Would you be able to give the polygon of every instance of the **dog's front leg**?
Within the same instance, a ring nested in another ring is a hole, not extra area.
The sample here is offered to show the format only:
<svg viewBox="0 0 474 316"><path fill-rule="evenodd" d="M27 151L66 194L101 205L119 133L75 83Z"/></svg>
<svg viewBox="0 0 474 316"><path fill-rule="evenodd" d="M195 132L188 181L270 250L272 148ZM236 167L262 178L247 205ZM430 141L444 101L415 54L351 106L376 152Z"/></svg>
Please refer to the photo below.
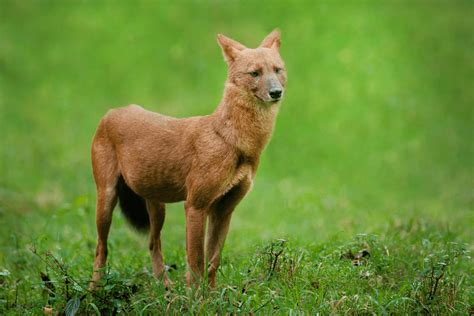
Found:
<svg viewBox="0 0 474 316"><path fill-rule="evenodd" d="M205 226L207 214L207 210L204 208L198 208L187 202L185 203L186 215L186 249L188 266L188 270L186 276L188 287L199 282L203 275L204 269L204 242Z"/></svg>
<svg viewBox="0 0 474 316"><path fill-rule="evenodd" d="M234 209L222 209L217 207L211 211L209 215L209 224L208 228L206 248L208 264L208 282L211 288L215 288L216 284L215 277L220 264L221 252L229 227L233 210Z"/></svg>
<svg viewBox="0 0 474 316"><path fill-rule="evenodd" d="M208 281L210 286L214 288L215 286L215 279L217 270L220 264L220 260L222 248L227 235L232 214L235 208L249 190L251 186L251 180L245 179L233 188L225 195L219 199L209 212L209 223L207 235L207 241L206 248L208 264Z"/></svg>

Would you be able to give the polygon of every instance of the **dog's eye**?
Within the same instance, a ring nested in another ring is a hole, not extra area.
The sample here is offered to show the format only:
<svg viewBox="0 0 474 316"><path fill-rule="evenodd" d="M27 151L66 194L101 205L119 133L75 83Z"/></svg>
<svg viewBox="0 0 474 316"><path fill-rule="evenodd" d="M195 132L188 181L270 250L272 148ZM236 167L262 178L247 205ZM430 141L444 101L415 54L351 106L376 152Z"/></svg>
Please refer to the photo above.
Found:
<svg viewBox="0 0 474 316"><path fill-rule="evenodd" d="M249 73L252 77L258 77L259 75L260 74L256 71L253 71Z"/></svg>
<svg viewBox="0 0 474 316"><path fill-rule="evenodd" d="M274 67L276 68L274 70L276 74L280 74L281 73L283 69L278 67Z"/></svg>

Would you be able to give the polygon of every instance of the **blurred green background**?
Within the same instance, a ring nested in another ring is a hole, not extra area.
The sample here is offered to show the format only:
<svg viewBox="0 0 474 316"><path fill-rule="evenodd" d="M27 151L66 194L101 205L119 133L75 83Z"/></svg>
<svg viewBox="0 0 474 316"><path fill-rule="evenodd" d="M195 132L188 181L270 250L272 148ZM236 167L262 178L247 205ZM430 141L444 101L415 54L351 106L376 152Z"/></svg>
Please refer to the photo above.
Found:
<svg viewBox="0 0 474 316"><path fill-rule="evenodd" d="M5 229L29 229L32 210L44 210L45 227L51 224L47 219L61 205L84 199L93 206L94 188L90 164L90 143L98 122L107 109L134 103L165 114L181 117L211 113L221 99L227 69L215 36L219 31L251 47L257 46L266 34L277 26L282 32L281 54L286 62L289 84L272 140L264 153L253 190L235 213L229 243L233 246L247 247L252 240L285 236L304 241L323 240L335 234L347 235L376 229L390 222L411 218L433 220L459 230L461 235L472 241L473 210L474 36L473 1L92 1L2 1L0 5L0 207ZM164 236L184 242L184 214L179 205L170 208ZM94 233L92 213L87 216Z"/></svg>

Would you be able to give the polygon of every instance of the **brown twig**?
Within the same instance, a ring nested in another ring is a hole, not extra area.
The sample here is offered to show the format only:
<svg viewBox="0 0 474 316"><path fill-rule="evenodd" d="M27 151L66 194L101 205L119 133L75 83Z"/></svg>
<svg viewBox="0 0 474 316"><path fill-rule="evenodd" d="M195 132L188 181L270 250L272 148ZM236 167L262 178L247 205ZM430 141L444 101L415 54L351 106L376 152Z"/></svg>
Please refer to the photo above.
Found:
<svg viewBox="0 0 474 316"><path fill-rule="evenodd" d="M61 271L61 272L65 274L67 279L73 282L84 291L99 299L104 303L108 304L109 303L106 299L99 295L95 292L83 287L81 284L69 275L68 276L67 272L57 258L55 258L49 251L45 254L52 258L56 265ZM31 246L30 251L48 266L54 269L54 268L49 261L43 258L36 250L36 248L32 247ZM67 282L66 285L66 291L68 291L67 286Z"/></svg>

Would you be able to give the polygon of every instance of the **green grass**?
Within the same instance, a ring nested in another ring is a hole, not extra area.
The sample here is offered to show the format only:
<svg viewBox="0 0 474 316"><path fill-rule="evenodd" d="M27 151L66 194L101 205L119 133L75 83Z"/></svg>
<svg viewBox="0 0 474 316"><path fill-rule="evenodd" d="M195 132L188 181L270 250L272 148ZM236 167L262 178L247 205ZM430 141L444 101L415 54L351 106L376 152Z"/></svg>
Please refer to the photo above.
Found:
<svg viewBox="0 0 474 316"><path fill-rule="evenodd" d="M46 305L61 313L80 301L80 313L202 313L367 313L388 314L393 313L470 314L474 309L474 268L469 253L473 250L474 204L474 111L474 72L473 3L469 1L272 1L184 1L179 3L143 1L72 1L4 1L0 1L0 294L0 314L40 314ZM211 113L220 99L227 70L215 38L219 31L253 47L277 25L282 31L282 50L290 81L272 141L264 152L253 190L237 208L225 248L216 291L185 289L184 213L181 204L170 205L162 238L166 264L177 266L170 273L175 286L168 293L151 278L146 238L130 230L116 211L111 231L109 263L105 290L92 295L85 289L91 274L95 244L94 189L89 159L90 143L98 121L107 109L135 102L155 111L181 117ZM348 257L365 249L370 253L356 267ZM40 273L49 276L51 283L42 281Z"/></svg>

